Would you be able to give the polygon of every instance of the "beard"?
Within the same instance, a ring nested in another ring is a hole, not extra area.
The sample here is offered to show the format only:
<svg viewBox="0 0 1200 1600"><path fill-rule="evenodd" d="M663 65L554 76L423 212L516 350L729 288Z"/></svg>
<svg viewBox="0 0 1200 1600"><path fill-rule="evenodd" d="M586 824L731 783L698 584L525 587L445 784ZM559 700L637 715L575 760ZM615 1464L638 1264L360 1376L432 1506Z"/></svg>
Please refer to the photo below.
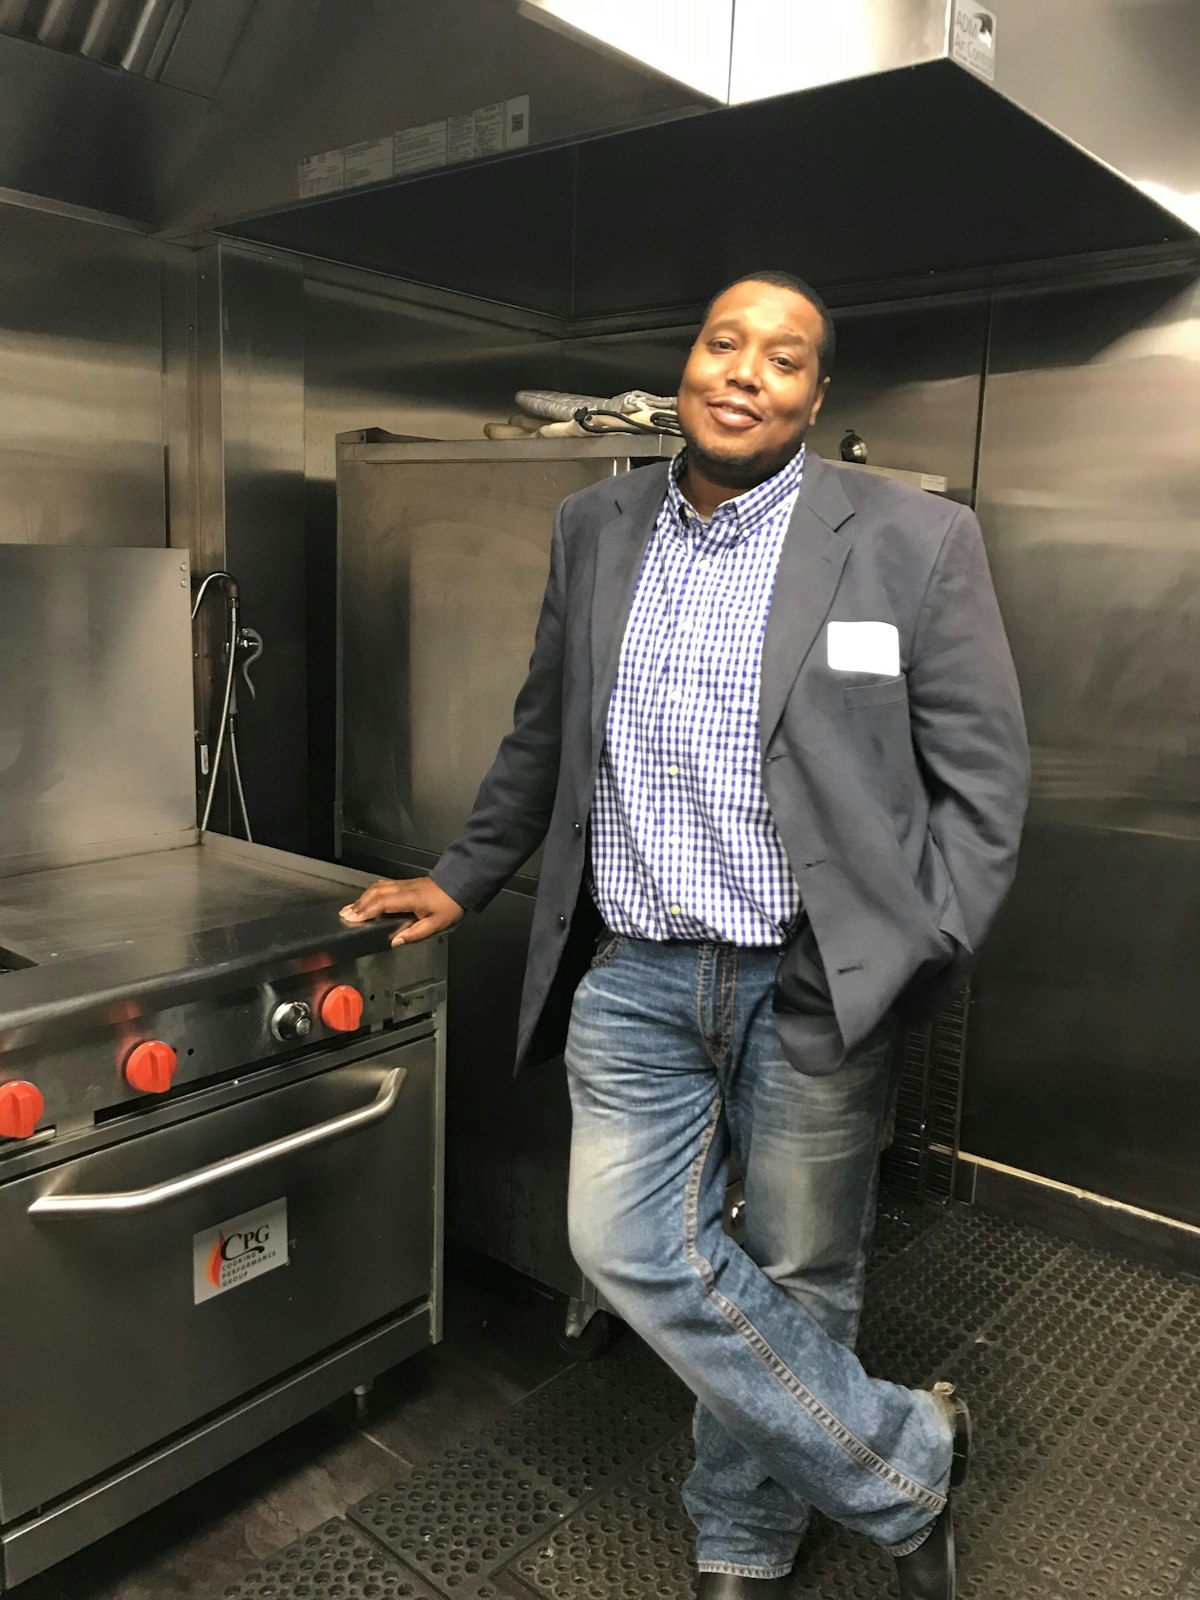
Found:
<svg viewBox="0 0 1200 1600"><path fill-rule="evenodd" d="M796 456L804 442L806 430L802 430L786 445L775 449L717 455L710 454L684 430L684 436L689 462L710 482L720 487L744 492L771 478Z"/></svg>

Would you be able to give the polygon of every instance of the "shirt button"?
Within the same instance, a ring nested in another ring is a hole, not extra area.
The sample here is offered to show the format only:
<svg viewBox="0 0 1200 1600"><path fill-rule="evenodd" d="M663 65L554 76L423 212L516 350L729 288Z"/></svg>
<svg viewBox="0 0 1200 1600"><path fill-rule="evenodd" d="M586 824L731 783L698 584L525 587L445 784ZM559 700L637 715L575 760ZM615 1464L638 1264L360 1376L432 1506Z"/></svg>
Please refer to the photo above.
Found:
<svg viewBox="0 0 1200 1600"><path fill-rule="evenodd" d="M679 767L676 765L670 765L667 769L667 775L673 777L679 776Z"/></svg>
<svg viewBox="0 0 1200 1600"><path fill-rule="evenodd" d="M681 836L677 834L673 834L669 836L669 844L673 846L679 846L682 842Z"/></svg>
<svg viewBox="0 0 1200 1600"><path fill-rule="evenodd" d="M677 690L672 692L670 697L672 702L676 703L680 703L683 697L680 691Z"/></svg>
<svg viewBox="0 0 1200 1600"><path fill-rule="evenodd" d="M669 907L670 914L675 917L678 917L682 915L682 908L679 904L674 904Z"/></svg>

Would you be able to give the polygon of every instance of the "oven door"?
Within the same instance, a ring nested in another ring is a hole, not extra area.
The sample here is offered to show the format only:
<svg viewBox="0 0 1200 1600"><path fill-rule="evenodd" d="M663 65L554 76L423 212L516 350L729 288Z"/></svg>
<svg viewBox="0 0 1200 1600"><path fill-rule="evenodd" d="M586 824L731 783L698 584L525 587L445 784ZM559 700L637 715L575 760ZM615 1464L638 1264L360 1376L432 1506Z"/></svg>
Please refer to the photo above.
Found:
<svg viewBox="0 0 1200 1600"><path fill-rule="evenodd" d="M0 1515L9 1523L124 1462L430 1295L434 1261L436 1041L426 1038L281 1086L0 1186L0 1352L5 1367L0 1412Z"/></svg>

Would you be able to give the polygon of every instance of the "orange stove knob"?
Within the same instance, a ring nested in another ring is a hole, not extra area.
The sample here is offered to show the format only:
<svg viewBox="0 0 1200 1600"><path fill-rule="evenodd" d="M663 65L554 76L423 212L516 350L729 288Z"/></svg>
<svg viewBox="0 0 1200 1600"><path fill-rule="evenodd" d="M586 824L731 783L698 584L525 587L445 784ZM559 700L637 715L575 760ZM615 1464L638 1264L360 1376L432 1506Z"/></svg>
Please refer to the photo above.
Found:
<svg viewBox="0 0 1200 1600"><path fill-rule="evenodd" d="M44 1096L33 1084L23 1081L11 1080L0 1084L0 1137L12 1139L26 1139L34 1133L42 1119L45 1107Z"/></svg>
<svg viewBox="0 0 1200 1600"><path fill-rule="evenodd" d="M131 1087L145 1094L164 1094L171 1088L178 1064L176 1051L163 1041L147 1041L137 1046L130 1054L125 1064L124 1073L126 1080Z"/></svg>
<svg viewBox="0 0 1200 1600"><path fill-rule="evenodd" d="M362 994L350 985L339 985L328 991L321 1004L320 1017L324 1025L335 1032L348 1033L358 1030L362 1025L364 1005Z"/></svg>

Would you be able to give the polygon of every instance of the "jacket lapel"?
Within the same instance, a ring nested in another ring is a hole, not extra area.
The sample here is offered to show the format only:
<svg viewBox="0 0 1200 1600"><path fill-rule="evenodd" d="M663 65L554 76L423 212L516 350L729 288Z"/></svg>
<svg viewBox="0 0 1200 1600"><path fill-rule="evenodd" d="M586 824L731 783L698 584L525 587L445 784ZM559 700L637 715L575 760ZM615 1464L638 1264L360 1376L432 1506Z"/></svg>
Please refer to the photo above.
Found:
<svg viewBox="0 0 1200 1600"><path fill-rule="evenodd" d="M595 560L591 623L592 692L592 745L593 767L599 759L610 700L638 575L666 492L668 465L638 468L621 480L613 517L599 528Z"/></svg>
<svg viewBox="0 0 1200 1600"><path fill-rule="evenodd" d="M775 580L762 655L759 705L760 745L764 754L779 724L793 684L818 635L834 598L851 545L836 531L854 515L838 473L810 450L806 455L802 485L781 552Z"/></svg>

